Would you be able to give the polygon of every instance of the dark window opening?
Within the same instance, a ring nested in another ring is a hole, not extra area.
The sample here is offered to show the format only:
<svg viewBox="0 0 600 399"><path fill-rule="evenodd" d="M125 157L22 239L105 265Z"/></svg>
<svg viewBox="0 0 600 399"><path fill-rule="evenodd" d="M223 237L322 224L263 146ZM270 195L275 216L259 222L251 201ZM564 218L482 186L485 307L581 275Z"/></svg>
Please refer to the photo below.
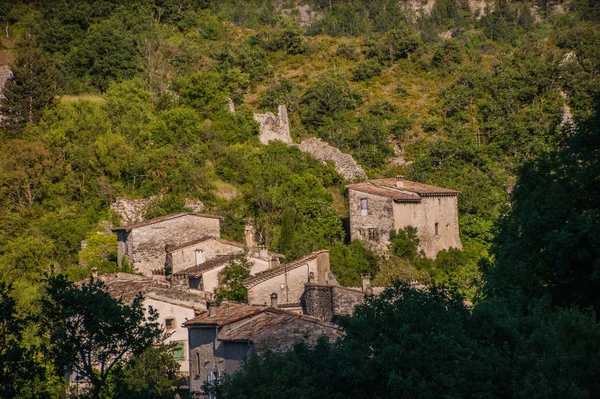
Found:
<svg viewBox="0 0 600 399"><path fill-rule="evenodd" d="M167 330L174 329L175 329L175 318L166 318L165 321L165 327Z"/></svg>
<svg viewBox="0 0 600 399"><path fill-rule="evenodd" d="M436 222L435 225L435 235L439 235L439 223Z"/></svg>

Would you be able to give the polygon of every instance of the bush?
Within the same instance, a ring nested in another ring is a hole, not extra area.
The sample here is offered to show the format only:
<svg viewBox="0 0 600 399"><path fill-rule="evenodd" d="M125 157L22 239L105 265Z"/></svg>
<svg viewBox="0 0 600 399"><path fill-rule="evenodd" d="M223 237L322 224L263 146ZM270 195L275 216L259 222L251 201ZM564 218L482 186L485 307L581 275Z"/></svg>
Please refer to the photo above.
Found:
<svg viewBox="0 0 600 399"><path fill-rule="evenodd" d="M381 75L382 68L378 61L374 59L369 59L360 63L354 68L353 73L353 81L362 81L367 80L373 77Z"/></svg>

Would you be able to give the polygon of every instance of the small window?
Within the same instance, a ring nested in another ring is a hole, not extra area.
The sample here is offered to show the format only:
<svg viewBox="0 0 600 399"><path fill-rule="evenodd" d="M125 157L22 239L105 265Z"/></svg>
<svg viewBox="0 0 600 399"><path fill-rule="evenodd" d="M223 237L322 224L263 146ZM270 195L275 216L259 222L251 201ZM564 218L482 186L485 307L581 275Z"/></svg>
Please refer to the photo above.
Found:
<svg viewBox="0 0 600 399"><path fill-rule="evenodd" d="M173 352L175 359L176 360L180 361L185 360L185 347L184 342L180 341L175 344Z"/></svg>
<svg viewBox="0 0 600 399"><path fill-rule="evenodd" d="M196 374L200 374L201 366L200 352L199 354L197 351L196 356Z"/></svg>
<svg viewBox="0 0 600 399"><path fill-rule="evenodd" d="M378 229L373 228L369 228L367 232L368 234L368 239L371 240L377 240L379 237L379 233Z"/></svg>
<svg viewBox="0 0 600 399"><path fill-rule="evenodd" d="M439 223L436 222L435 225L435 234L436 236L439 235Z"/></svg>
<svg viewBox="0 0 600 399"><path fill-rule="evenodd" d="M175 318L166 318L165 321L165 328L168 330L175 329L176 327L175 322Z"/></svg>
<svg viewBox="0 0 600 399"><path fill-rule="evenodd" d="M368 215L368 200L367 198L363 198L362 200L361 198L361 214L364 216Z"/></svg>

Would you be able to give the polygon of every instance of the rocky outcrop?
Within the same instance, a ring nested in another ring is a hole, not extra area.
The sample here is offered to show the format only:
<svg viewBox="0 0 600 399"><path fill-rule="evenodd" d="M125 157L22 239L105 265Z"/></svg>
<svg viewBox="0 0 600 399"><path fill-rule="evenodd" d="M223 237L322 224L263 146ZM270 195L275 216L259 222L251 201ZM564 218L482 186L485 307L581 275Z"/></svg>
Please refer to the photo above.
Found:
<svg viewBox="0 0 600 399"><path fill-rule="evenodd" d="M278 109L278 115L276 116L271 112L263 114L254 114L254 119L259 123L260 127L259 139L261 143L265 145L274 140L278 140L288 144L292 143L286 105L280 105Z"/></svg>
<svg viewBox="0 0 600 399"><path fill-rule="evenodd" d="M361 166L355 161L351 155L342 153L338 148L332 146L317 138L310 138L297 145L297 146L302 152L307 153L319 160L325 162L332 161L337 172L347 180L352 181L364 179L367 177L365 172Z"/></svg>
<svg viewBox="0 0 600 399"><path fill-rule="evenodd" d="M143 221L149 205L154 201L162 197L157 196L153 196L145 199L131 199L120 197L115 200L111 205L111 210L119 215L122 225L127 225L137 223ZM186 199L185 203L185 207L189 209L190 212L199 213L204 210L204 205L201 201L193 199Z"/></svg>
<svg viewBox="0 0 600 399"><path fill-rule="evenodd" d="M1 67L0 68L0 101L3 97L4 99L3 90L5 85L8 79L12 78L12 72L9 66L3 66Z"/></svg>

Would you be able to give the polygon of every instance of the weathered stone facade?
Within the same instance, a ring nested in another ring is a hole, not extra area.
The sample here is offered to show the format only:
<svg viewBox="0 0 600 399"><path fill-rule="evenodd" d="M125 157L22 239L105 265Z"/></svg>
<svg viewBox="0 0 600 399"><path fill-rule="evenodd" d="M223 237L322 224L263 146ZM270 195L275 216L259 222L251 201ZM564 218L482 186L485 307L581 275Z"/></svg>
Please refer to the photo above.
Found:
<svg viewBox="0 0 600 399"><path fill-rule="evenodd" d="M276 116L270 112L263 114L254 114L254 119L259 123L260 127L259 139L262 144L266 145L270 142L276 140L281 141L288 144L292 143L286 106L281 104L278 108L278 115Z"/></svg>
<svg viewBox="0 0 600 399"><path fill-rule="evenodd" d="M206 380L213 380L225 373L233 373L239 368L242 361L253 353L262 353L268 350L283 351L291 349L296 343L303 342L313 346L321 336L335 341L340 335L339 329L334 325L322 322L315 318L286 311L276 307L254 306L233 302L225 302L220 306L210 310L183 324L188 329L190 353L190 392L197 394L201 393L201 387Z"/></svg>
<svg viewBox="0 0 600 399"><path fill-rule="evenodd" d="M366 295L378 295L383 291L384 287L369 287L365 290L357 287L344 287L337 285L328 285L308 283L303 294L301 303L303 313L325 321L332 321L338 316L346 316L352 314L355 306L363 302Z"/></svg>
<svg viewBox="0 0 600 399"><path fill-rule="evenodd" d="M375 250L382 251L386 250L389 243L389 234L392 230L396 230L411 226L417 228L417 233L420 240L420 247L428 257L435 258L439 251L451 248L462 248L459 233L457 203L458 191L423 184L409 181L399 178L373 180L362 183L347 186L349 197L350 235L351 239L362 240Z"/></svg>
<svg viewBox="0 0 600 399"><path fill-rule="evenodd" d="M120 267L125 256L136 271L148 276L155 274L164 274L167 251L167 246L180 245L205 236L220 236L220 217L212 215L207 215L192 213L182 213L158 218L112 230L117 233L118 241L118 262Z"/></svg>
<svg viewBox="0 0 600 399"><path fill-rule="evenodd" d="M242 283L248 289L248 303L251 304L261 305L269 303L271 294L276 293L279 299L279 304L283 306L300 308L300 304L301 298L304 292L305 284L310 281L321 284L332 283L335 281L330 270L329 251L318 251L304 258L265 271L247 279Z"/></svg>
<svg viewBox="0 0 600 399"><path fill-rule="evenodd" d="M317 138L310 138L305 140L297 146L302 152L310 154L315 158L323 162L330 161L334 163L335 170L343 176L348 181L354 181L366 179L366 174L362 167L355 161L351 155L341 152L338 148L334 147L323 141Z"/></svg>

